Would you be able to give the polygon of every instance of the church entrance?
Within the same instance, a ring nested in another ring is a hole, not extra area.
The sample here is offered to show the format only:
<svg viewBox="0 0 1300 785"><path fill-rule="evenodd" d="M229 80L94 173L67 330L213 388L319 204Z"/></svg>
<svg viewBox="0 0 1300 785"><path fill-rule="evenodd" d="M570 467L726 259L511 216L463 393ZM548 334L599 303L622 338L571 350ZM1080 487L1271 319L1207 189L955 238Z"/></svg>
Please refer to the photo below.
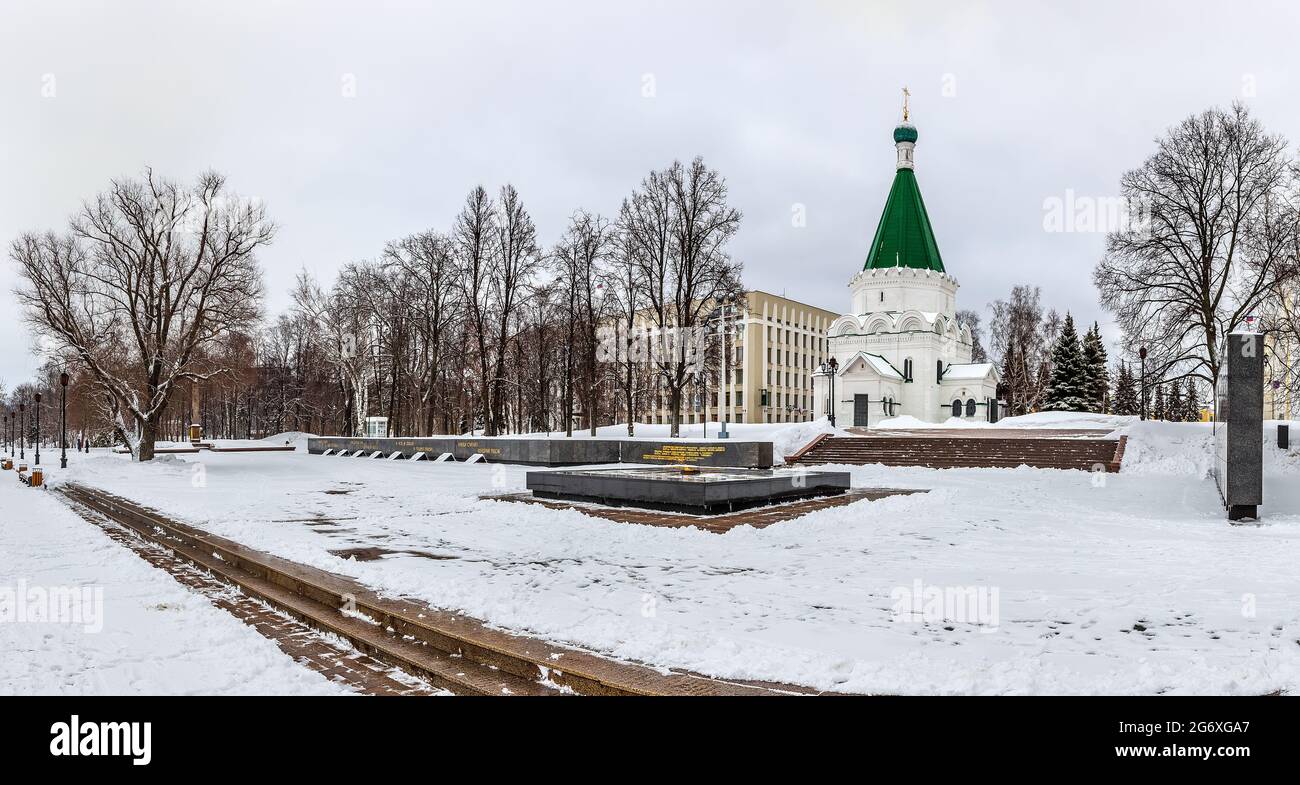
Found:
<svg viewBox="0 0 1300 785"><path fill-rule="evenodd" d="M867 427L869 424L869 396L865 394L854 394L854 426Z"/></svg>

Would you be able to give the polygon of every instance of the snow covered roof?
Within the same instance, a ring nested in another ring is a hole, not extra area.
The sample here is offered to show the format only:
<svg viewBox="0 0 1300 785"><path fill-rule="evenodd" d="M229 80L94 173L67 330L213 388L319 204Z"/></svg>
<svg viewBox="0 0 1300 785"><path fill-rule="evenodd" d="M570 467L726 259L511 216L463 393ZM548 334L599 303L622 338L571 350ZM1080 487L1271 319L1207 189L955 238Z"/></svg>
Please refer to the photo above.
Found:
<svg viewBox="0 0 1300 785"><path fill-rule="evenodd" d="M987 378L993 371L995 366L991 363L967 363L963 364L949 364L946 368L943 375L944 380L977 380Z"/></svg>
<svg viewBox="0 0 1300 785"><path fill-rule="evenodd" d="M840 375L845 374L854 364L860 358L875 371L880 377L902 380L904 376L889 361L882 356L865 352L858 352L854 357L841 366Z"/></svg>

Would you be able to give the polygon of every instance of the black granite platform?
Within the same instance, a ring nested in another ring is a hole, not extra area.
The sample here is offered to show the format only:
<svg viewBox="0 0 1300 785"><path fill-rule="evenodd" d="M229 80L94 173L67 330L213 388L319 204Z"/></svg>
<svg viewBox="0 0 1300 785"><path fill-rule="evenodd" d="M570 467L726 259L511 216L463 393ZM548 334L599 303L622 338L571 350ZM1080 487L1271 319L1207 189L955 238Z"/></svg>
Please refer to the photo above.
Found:
<svg viewBox="0 0 1300 785"><path fill-rule="evenodd" d="M401 438L316 437L308 439L308 453L320 454L327 450L370 453L379 452L386 457L396 452L406 459L423 452L429 459L450 452L456 461L463 461L475 454L482 454L487 461L541 466L569 466L614 463L681 464L718 467L771 467L773 463L773 443L762 441L715 440L645 440L623 439L483 437L417 437Z"/></svg>
<svg viewBox="0 0 1300 785"><path fill-rule="evenodd" d="M850 474L846 472L797 469L734 469L700 468L685 472L680 467L631 467L527 472L526 485L536 497L591 502L612 506L629 506L701 514L715 514L810 497L841 494L850 488Z"/></svg>

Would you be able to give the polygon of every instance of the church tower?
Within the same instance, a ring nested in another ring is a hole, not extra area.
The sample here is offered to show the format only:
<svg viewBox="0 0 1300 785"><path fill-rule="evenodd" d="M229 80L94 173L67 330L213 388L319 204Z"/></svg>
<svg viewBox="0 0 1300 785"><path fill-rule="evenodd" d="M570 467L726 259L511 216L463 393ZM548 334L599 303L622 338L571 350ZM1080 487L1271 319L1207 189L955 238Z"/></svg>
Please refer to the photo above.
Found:
<svg viewBox="0 0 1300 785"><path fill-rule="evenodd" d="M904 89L903 119L892 131L896 155L895 175L862 268L849 282L852 311L833 322L828 333L829 352L836 364L814 381L816 411L835 413L837 425L868 427L891 417L908 416L928 422L941 422L954 415L968 420L995 410L997 371L988 363L971 363L972 341L970 330L956 321L957 280L946 271L916 176L915 152L919 134L910 120L909 93ZM836 381L833 403L829 383L833 374Z"/></svg>

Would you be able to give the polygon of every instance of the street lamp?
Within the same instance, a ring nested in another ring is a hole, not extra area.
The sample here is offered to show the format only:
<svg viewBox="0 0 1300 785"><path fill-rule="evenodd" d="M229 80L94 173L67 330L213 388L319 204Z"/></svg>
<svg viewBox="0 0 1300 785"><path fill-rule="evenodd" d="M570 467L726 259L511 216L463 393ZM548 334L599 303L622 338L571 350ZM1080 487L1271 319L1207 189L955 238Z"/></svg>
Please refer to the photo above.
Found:
<svg viewBox="0 0 1300 785"><path fill-rule="evenodd" d="M19 459L25 458L25 402L20 402L19 409L20 415L19 432L18 430L20 452Z"/></svg>
<svg viewBox="0 0 1300 785"><path fill-rule="evenodd" d="M66 416L66 391L69 380L67 372L62 372L59 378L61 390L61 446L60 469L67 469L67 458L66 453L67 439Z"/></svg>
<svg viewBox="0 0 1300 785"><path fill-rule="evenodd" d="M41 393L36 393L34 397L35 403L35 423L36 431L35 452L34 465L40 466L40 443L41 439L40 420L40 411Z"/></svg>
<svg viewBox="0 0 1300 785"><path fill-rule="evenodd" d="M828 360L827 365L829 372L829 388L828 417L830 426L835 428L835 400L834 383L835 377L838 367L838 361L833 357Z"/></svg>
<svg viewBox="0 0 1300 785"><path fill-rule="evenodd" d="M1147 348L1144 346L1139 348L1141 383L1140 420L1146 421L1147 400L1146 383L1147 381L1145 369L1145 361L1147 354Z"/></svg>

